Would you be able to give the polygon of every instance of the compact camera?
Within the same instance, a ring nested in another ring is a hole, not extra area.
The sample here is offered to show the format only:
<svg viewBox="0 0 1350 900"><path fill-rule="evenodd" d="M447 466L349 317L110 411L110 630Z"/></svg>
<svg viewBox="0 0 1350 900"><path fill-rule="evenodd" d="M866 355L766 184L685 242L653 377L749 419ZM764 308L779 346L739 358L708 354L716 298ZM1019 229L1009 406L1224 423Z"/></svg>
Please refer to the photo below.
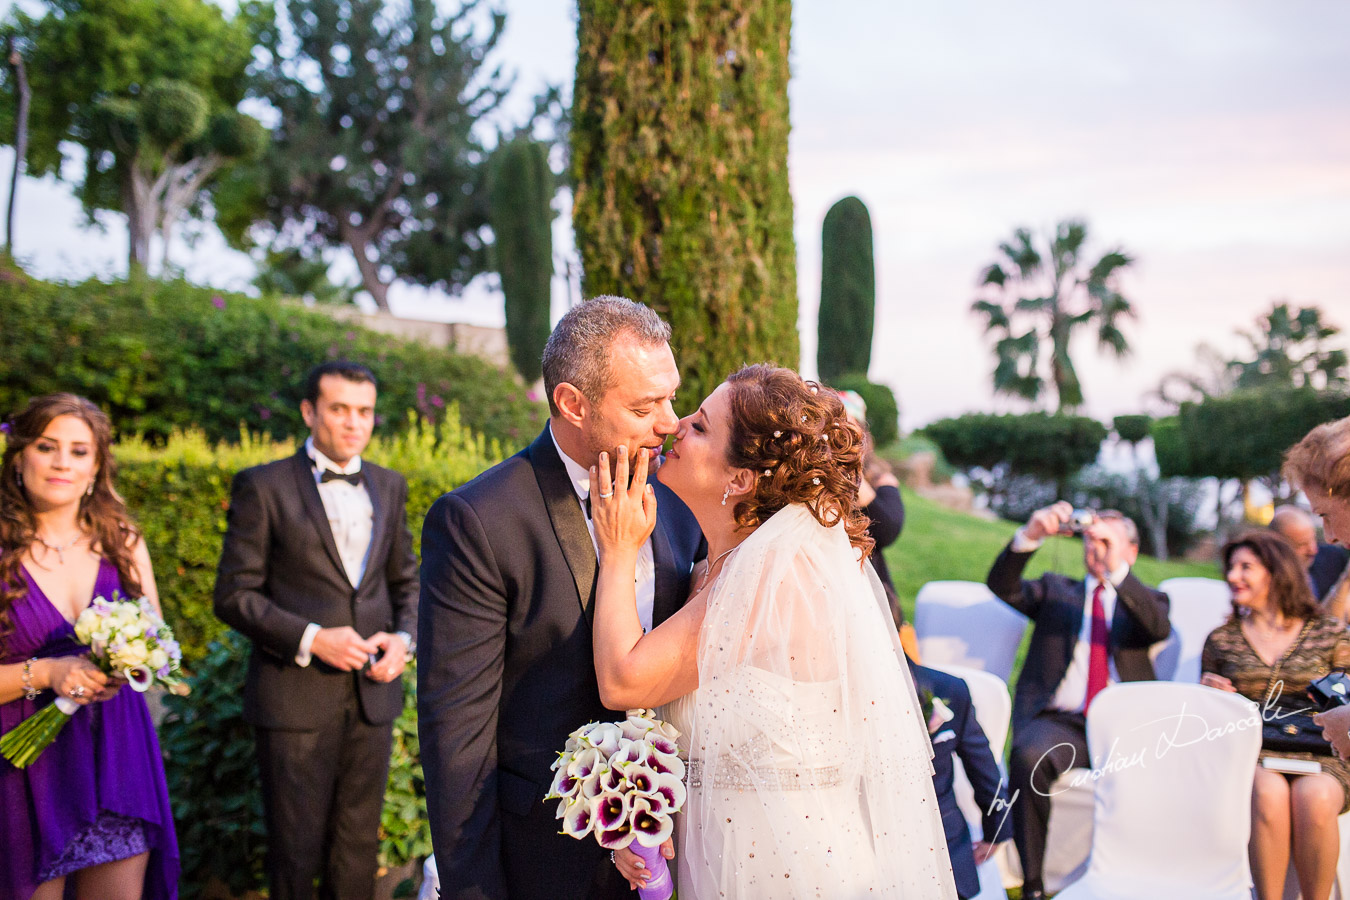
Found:
<svg viewBox="0 0 1350 900"><path fill-rule="evenodd" d="M1081 535L1095 522L1097 517L1095 511L1090 509L1074 509L1066 523L1062 525L1059 534L1064 535Z"/></svg>

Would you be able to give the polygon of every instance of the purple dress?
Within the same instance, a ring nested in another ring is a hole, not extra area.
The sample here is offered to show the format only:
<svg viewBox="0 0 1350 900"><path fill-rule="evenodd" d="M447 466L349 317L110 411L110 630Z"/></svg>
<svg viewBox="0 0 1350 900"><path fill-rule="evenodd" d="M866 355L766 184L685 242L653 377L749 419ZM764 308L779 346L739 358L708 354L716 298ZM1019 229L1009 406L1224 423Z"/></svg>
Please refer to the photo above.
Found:
<svg viewBox="0 0 1350 900"><path fill-rule="evenodd" d="M143 696L124 686L113 699L81 708L64 727L57 738L27 769L18 770L0 757L0 900L27 900L40 882L85 866L150 852L143 897L147 900L170 900L177 897L179 856L158 740ZM5 637L0 664L21 663L28 659L76 655L88 649L75 638L74 629L29 577L29 592L9 609L13 631ZM0 705L0 733L6 733L54 699L52 691L43 691L35 702L22 698ZM101 562L93 595L110 598L121 590L116 568L105 559Z"/></svg>

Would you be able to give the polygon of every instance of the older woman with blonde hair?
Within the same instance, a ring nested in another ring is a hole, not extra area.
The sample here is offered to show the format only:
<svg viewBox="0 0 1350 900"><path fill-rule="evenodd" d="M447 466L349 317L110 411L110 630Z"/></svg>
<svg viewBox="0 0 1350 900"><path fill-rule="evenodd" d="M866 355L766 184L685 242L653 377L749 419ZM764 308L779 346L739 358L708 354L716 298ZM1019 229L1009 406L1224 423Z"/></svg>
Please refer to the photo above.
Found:
<svg viewBox="0 0 1350 900"><path fill-rule="evenodd" d="M1290 484L1304 492L1314 513L1322 518L1324 537L1329 541L1344 546L1350 544L1350 417L1317 426L1286 453L1283 475ZM1323 726L1325 735L1340 757L1350 759L1350 705L1315 717L1316 721Z"/></svg>

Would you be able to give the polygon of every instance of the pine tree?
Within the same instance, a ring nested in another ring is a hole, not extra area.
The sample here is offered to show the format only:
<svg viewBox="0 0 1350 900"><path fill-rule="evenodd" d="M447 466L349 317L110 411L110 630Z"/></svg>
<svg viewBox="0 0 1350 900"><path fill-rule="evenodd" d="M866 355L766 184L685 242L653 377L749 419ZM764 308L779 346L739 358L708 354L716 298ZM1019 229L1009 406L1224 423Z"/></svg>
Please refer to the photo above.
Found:
<svg viewBox="0 0 1350 900"><path fill-rule="evenodd" d="M799 362L794 242L787 166L790 0L690 0L682 5L632 0L579 0L578 57L571 135L575 187L574 224L583 263L585 294L621 294L651 305L673 325L673 347L684 379L680 407L691 409L730 372L747 362L769 360L795 367Z"/></svg>
<svg viewBox="0 0 1350 900"><path fill-rule="evenodd" d="M860 199L851 195L835 203L826 214L822 228L822 261L817 360L821 379L830 383L847 374L866 375L869 367L874 324L875 302L875 282L872 229L868 210Z"/></svg>
<svg viewBox="0 0 1350 900"><path fill-rule="evenodd" d="M550 303L553 268L551 227L553 211L550 205L557 182L548 164L548 146L523 136L502 144L494 153L489 180L490 221L495 238L494 257L505 297L506 331L510 359L528 384L542 377L541 358L550 330Z"/></svg>

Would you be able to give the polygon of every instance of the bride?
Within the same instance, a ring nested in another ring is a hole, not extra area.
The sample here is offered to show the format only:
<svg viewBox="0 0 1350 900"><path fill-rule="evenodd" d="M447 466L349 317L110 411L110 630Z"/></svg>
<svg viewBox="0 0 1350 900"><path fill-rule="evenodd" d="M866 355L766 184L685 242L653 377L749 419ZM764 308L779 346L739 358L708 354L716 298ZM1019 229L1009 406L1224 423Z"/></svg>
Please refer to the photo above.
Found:
<svg viewBox="0 0 1350 900"><path fill-rule="evenodd" d="M931 748L883 592L873 570L863 563L871 542L855 503L862 459L862 438L834 394L774 365L753 365L732 374L680 427L658 475L694 512L709 544L707 563L694 572L695 591L681 611L645 636L636 613L634 583L637 552L656 524L655 494L646 483L647 456L636 460L630 487L626 448L618 448L613 480L605 453L591 473L593 514L600 557L594 624L595 665L602 699L610 709L665 706L663 716L679 729L690 762L688 799L678 831L677 889L685 898L952 898L956 896L931 777ZM619 867L634 884L647 877L622 850Z"/></svg>

